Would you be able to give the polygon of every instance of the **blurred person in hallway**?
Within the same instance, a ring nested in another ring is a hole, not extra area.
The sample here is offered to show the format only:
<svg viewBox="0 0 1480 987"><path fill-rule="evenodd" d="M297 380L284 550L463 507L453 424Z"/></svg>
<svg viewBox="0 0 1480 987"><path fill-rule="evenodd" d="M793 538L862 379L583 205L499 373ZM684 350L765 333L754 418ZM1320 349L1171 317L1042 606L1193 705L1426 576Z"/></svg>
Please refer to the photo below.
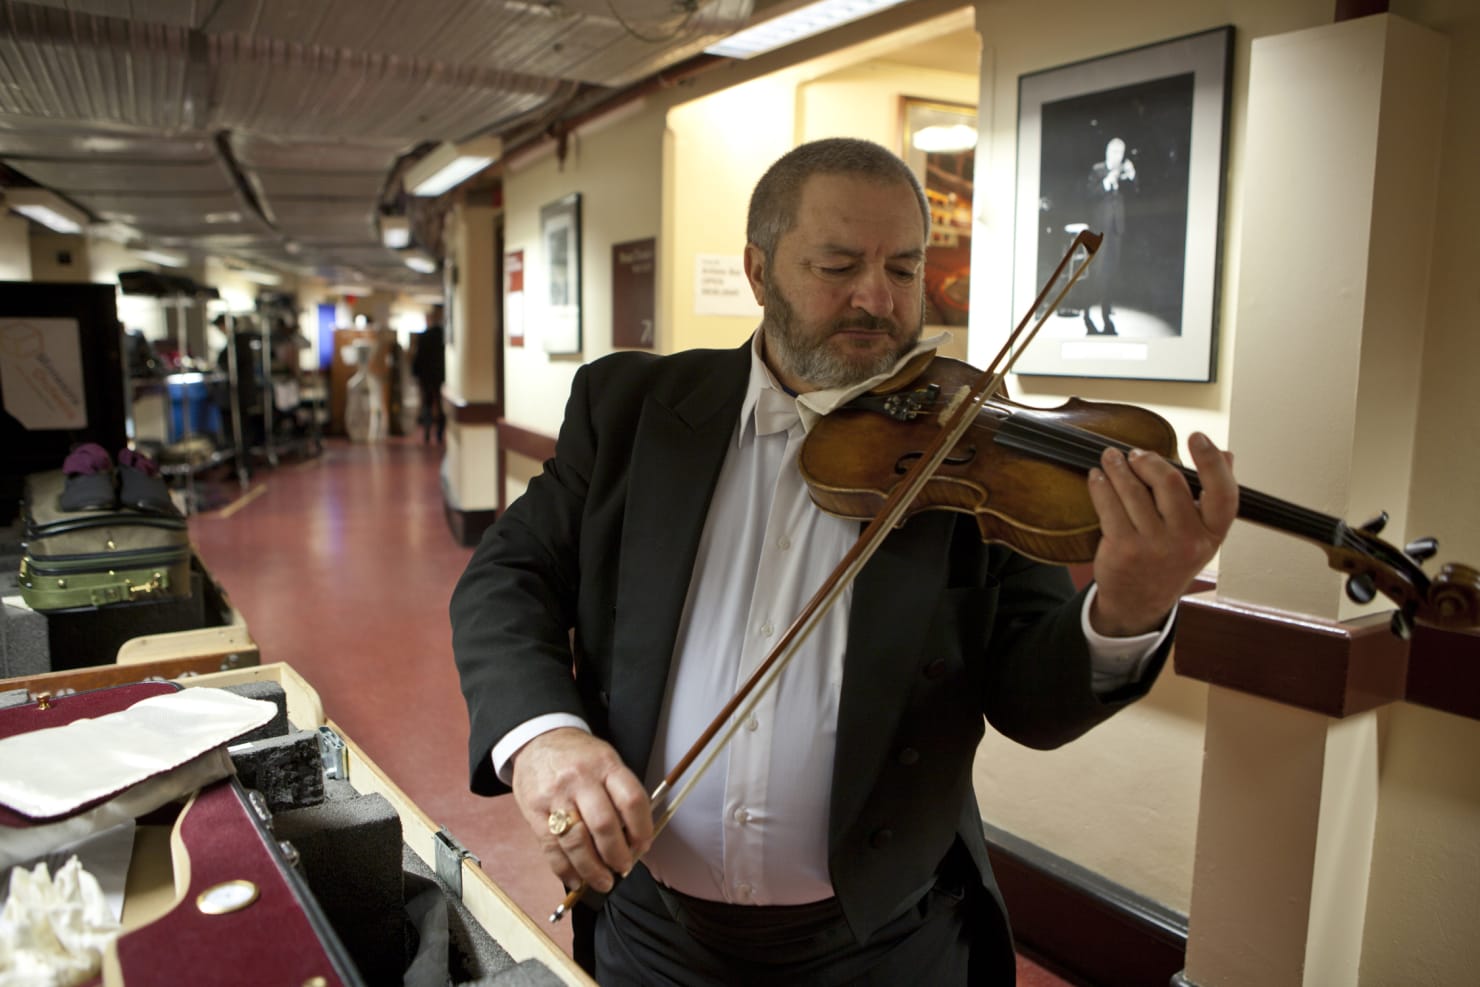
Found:
<svg viewBox="0 0 1480 987"><path fill-rule="evenodd" d="M441 392L445 377L445 337L443 323L443 307L437 304L429 312L425 331L417 337L412 362L412 372L417 381L420 397L419 417L424 443L429 443L434 433L439 445L444 441L445 427L445 413L442 402Z"/></svg>

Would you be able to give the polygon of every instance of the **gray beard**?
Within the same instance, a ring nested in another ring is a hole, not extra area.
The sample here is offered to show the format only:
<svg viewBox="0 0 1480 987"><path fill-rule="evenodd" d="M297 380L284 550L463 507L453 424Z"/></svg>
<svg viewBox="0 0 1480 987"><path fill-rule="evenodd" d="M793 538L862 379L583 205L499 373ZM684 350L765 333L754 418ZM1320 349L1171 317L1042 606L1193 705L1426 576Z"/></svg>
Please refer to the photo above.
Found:
<svg viewBox="0 0 1480 987"><path fill-rule="evenodd" d="M829 349L827 342L832 332L846 328L861 328L874 331L887 331L897 340L901 327L891 319L861 316L839 320L828 327L828 333L818 338L809 338L798 324L792 306L768 280L765 290L765 302L762 329L768 353L786 373L819 389L846 387L891 370L900 359L913 349L920 337L923 325L923 298L921 306L921 321L907 339L898 343L894 350L862 362L851 360Z"/></svg>

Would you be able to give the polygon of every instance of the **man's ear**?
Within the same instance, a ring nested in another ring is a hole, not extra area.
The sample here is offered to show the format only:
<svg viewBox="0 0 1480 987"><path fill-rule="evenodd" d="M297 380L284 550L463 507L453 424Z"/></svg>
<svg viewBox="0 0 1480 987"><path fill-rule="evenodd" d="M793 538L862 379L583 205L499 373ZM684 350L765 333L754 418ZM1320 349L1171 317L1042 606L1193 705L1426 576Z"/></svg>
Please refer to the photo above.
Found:
<svg viewBox="0 0 1480 987"><path fill-rule="evenodd" d="M755 301L760 305L764 307L766 267L764 252L754 244L747 243L743 256L743 265L745 274L752 290Z"/></svg>

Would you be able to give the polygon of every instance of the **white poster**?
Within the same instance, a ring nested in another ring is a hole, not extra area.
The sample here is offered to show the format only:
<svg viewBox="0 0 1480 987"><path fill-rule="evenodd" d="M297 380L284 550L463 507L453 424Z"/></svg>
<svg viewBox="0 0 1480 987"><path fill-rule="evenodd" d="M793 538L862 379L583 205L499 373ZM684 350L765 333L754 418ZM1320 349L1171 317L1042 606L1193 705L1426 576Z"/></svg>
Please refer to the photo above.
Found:
<svg viewBox="0 0 1480 987"><path fill-rule="evenodd" d="M66 318L0 318L0 388L3 392L4 409L30 431L83 428L87 425L86 403L78 321Z"/></svg>
<svg viewBox="0 0 1480 987"><path fill-rule="evenodd" d="M742 256L738 255L697 254L695 266L695 313L701 315L741 316L756 319L760 317L762 309L755 301L744 272Z"/></svg>

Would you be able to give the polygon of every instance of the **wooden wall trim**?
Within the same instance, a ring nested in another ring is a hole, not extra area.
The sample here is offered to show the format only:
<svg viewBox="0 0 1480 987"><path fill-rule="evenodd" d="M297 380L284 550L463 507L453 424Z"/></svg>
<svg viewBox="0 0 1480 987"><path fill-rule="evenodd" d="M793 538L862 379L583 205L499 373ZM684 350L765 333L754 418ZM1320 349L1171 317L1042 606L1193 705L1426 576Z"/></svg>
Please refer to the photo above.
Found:
<svg viewBox="0 0 1480 987"><path fill-rule="evenodd" d="M500 420L501 406L497 401L483 402L471 402L457 399L443 391L442 398L445 415L448 421L463 425L490 425L495 424Z"/></svg>
<svg viewBox="0 0 1480 987"><path fill-rule="evenodd" d="M1344 622L1327 621L1217 597L1214 591L1185 596L1180 606L1174 660L1176 671L1181 675L1338 718L1369 710L1405 697L1409 655L1407 644L1390 633L1387 613Z"/></svg>
<svg viewBox="0 0 1480 987"><path fill-rule="evenodd" d="M1459 631L1442 630L1420 624L1415 627L1409 650L1407 687L1405 697L1409 701L1473 719L1480 719L1480 635Z"/></svg>
<svg viewBox="0 0 1480 987"><path fill-rule="evenodd" d="M1094 984L1098 987L1135 987L1167 983L1184 965L1189 922L1185 916L1006 831L983 822L993 873L1007 907L1017 946L1042 965L1074 983Z"/></svg>
<svg viewBox="0 0 1480 987"><path fill-rule="evenodd" d="M555 455L556 440L552 437L517 426L500 417L494 422L497 436L496 473L498 513L507 508L507 455L511 452L542 463Z"/></svg>
<svg viewBox="0 0 1480 987"><path fill-rule="evenodd" d="M554 456L556 440L552 437L511 424L505 419L501 418L495 423L501 452L505 449L539 462L543 462Z"/></svg>

